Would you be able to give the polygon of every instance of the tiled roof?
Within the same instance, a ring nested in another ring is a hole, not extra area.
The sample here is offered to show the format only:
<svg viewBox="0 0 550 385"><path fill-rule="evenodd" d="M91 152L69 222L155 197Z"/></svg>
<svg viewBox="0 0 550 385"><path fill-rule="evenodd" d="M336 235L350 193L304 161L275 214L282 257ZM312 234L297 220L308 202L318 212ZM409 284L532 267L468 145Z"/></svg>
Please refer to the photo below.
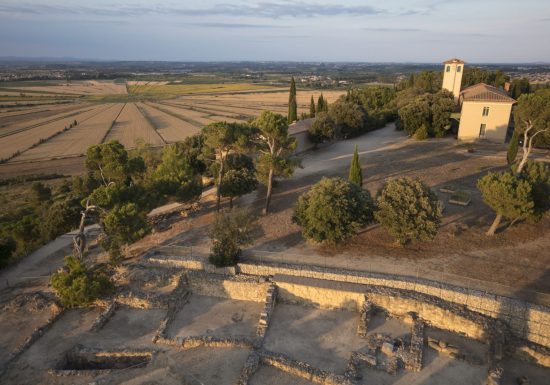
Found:
<svg viewBox="0 0 550 385"><path fill-rule="evenodd" d="M483 83L478 83L478 84L468 87L461 91L461 97L463 101L488 101L493 102L516 103L516 100L512 98L502 89L497 88Z"/></svg>
<svg viewBox="0 0 550 385"><path fill-rule="evenodd" d="M463 60L455 58L451 59L450 59L443 62L443 64L465 64L465 62Z"/></svg>

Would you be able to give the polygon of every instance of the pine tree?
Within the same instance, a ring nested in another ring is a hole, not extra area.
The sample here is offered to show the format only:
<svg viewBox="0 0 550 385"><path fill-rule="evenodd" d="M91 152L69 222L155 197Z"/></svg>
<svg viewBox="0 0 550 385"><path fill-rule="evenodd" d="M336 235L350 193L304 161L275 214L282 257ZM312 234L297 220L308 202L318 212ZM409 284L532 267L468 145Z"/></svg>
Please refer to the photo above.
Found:
<svg viewBox="0 0 550 385"><path fill-rule="evenodd" d="M354 183L361 188L363 180L361 166L359 160L358 149L356 144L354 153L350 167L348 181Z"/></svg>
<svg viewBox="0 0 550 385"><path fill-rule="evenodd" d="M518 143L519 135L518 130L514 130L512 137L510 141L507 156L507 161L508 165L512 165L515 161L517 156L518 150Z"/></svg>
<svg viewBox="0 0 550 385"><path fill-rule="evenodd" d="M314 103L313 95L311 96L310 105L310 118L314 118L316 114L315 101Z"/></svg>
<svg viewBox="0 0 550 385"><path fill-rule="evenodd" d="M291 79L291 83L289 96L288 117L288 123L290 124L296 121L298 117L297 116L297 107L296 90L296 86L295 81L293 76Z"/></svg>

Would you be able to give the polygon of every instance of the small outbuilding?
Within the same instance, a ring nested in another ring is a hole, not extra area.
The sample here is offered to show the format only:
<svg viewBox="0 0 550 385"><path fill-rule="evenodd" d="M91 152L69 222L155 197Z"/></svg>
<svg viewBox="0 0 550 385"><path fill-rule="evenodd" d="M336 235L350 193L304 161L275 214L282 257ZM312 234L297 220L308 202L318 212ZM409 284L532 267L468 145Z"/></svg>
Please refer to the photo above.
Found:
<svg viewBox="0 0 550 385"><path fill-rule="evenodd" d="M315 119L313 118L306 119L300 120L289 125L288 133L290 137L294 137L297 142L297 146L295 152L297 154L314 148L314 145L309 138L309 130L312 126Z"/></svg>

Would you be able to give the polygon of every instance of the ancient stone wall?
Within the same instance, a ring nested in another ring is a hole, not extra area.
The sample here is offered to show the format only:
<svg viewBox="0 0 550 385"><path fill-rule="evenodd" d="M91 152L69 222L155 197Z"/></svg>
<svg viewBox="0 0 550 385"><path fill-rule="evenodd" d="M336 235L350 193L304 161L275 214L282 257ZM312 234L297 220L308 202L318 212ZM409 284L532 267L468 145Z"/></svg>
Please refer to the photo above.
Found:
<svg viewBox="0 0 550 385"><path fill-rule="evenodd" d="M468 289L433 281L411 277L397 276L375 273L328 268L314 266L268 263L239 263L237 271L243 274L262 276L286 275L376 286L381 286L407 290L439 298L443 300L463 306L471 310L506 322L515 336L546 347L550 347L550 309L542 306L515 299L492 294L472 289ZM354 307L350 303L348 307Z"/></svg>
<svg viewBox="0 0 550 385"><path fill-rule="evenodd" d="M190 271L188 274L188 285L193 293L201 295L250 301L260 302L264 302L269 284L265 282L259 282L258 278L254 278L242 276L227 276L212 274L196 271Z"/></svg>

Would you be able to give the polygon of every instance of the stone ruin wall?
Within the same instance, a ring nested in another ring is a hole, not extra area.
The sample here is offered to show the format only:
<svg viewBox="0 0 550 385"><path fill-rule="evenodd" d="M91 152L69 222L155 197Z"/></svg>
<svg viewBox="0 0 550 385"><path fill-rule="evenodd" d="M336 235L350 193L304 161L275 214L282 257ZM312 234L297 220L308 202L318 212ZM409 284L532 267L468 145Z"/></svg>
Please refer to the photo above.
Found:
<svg viewBox="0 0 550 385"><path fill-rule="evenodd" d="M264 302L269 283L265 282L261 283L257 278L246 277L242 276L230 276L216 275L195 271L190 271L187 277L187 281L190 289L194 294L239 300L259 302Z"/></svg>
<svg viewBox="0 0 550 385"><path fill-rule="evenodd" d="M379 286L410 291L435 297L465 307L470 310L506 322L515 336L550 349L550 309L539 305L528 303L524 301L505 297L476 290L462 288L448 284L419 279L375 273L364 272L299 265L238 263L237 271L243 274L259 276L270 276L283 275L351 283L373 286ZM327 301L323 298L319 298L318 302ZM389 302L384 306L393 306ZM304 294L308 289L303 288Z"/></svg>

